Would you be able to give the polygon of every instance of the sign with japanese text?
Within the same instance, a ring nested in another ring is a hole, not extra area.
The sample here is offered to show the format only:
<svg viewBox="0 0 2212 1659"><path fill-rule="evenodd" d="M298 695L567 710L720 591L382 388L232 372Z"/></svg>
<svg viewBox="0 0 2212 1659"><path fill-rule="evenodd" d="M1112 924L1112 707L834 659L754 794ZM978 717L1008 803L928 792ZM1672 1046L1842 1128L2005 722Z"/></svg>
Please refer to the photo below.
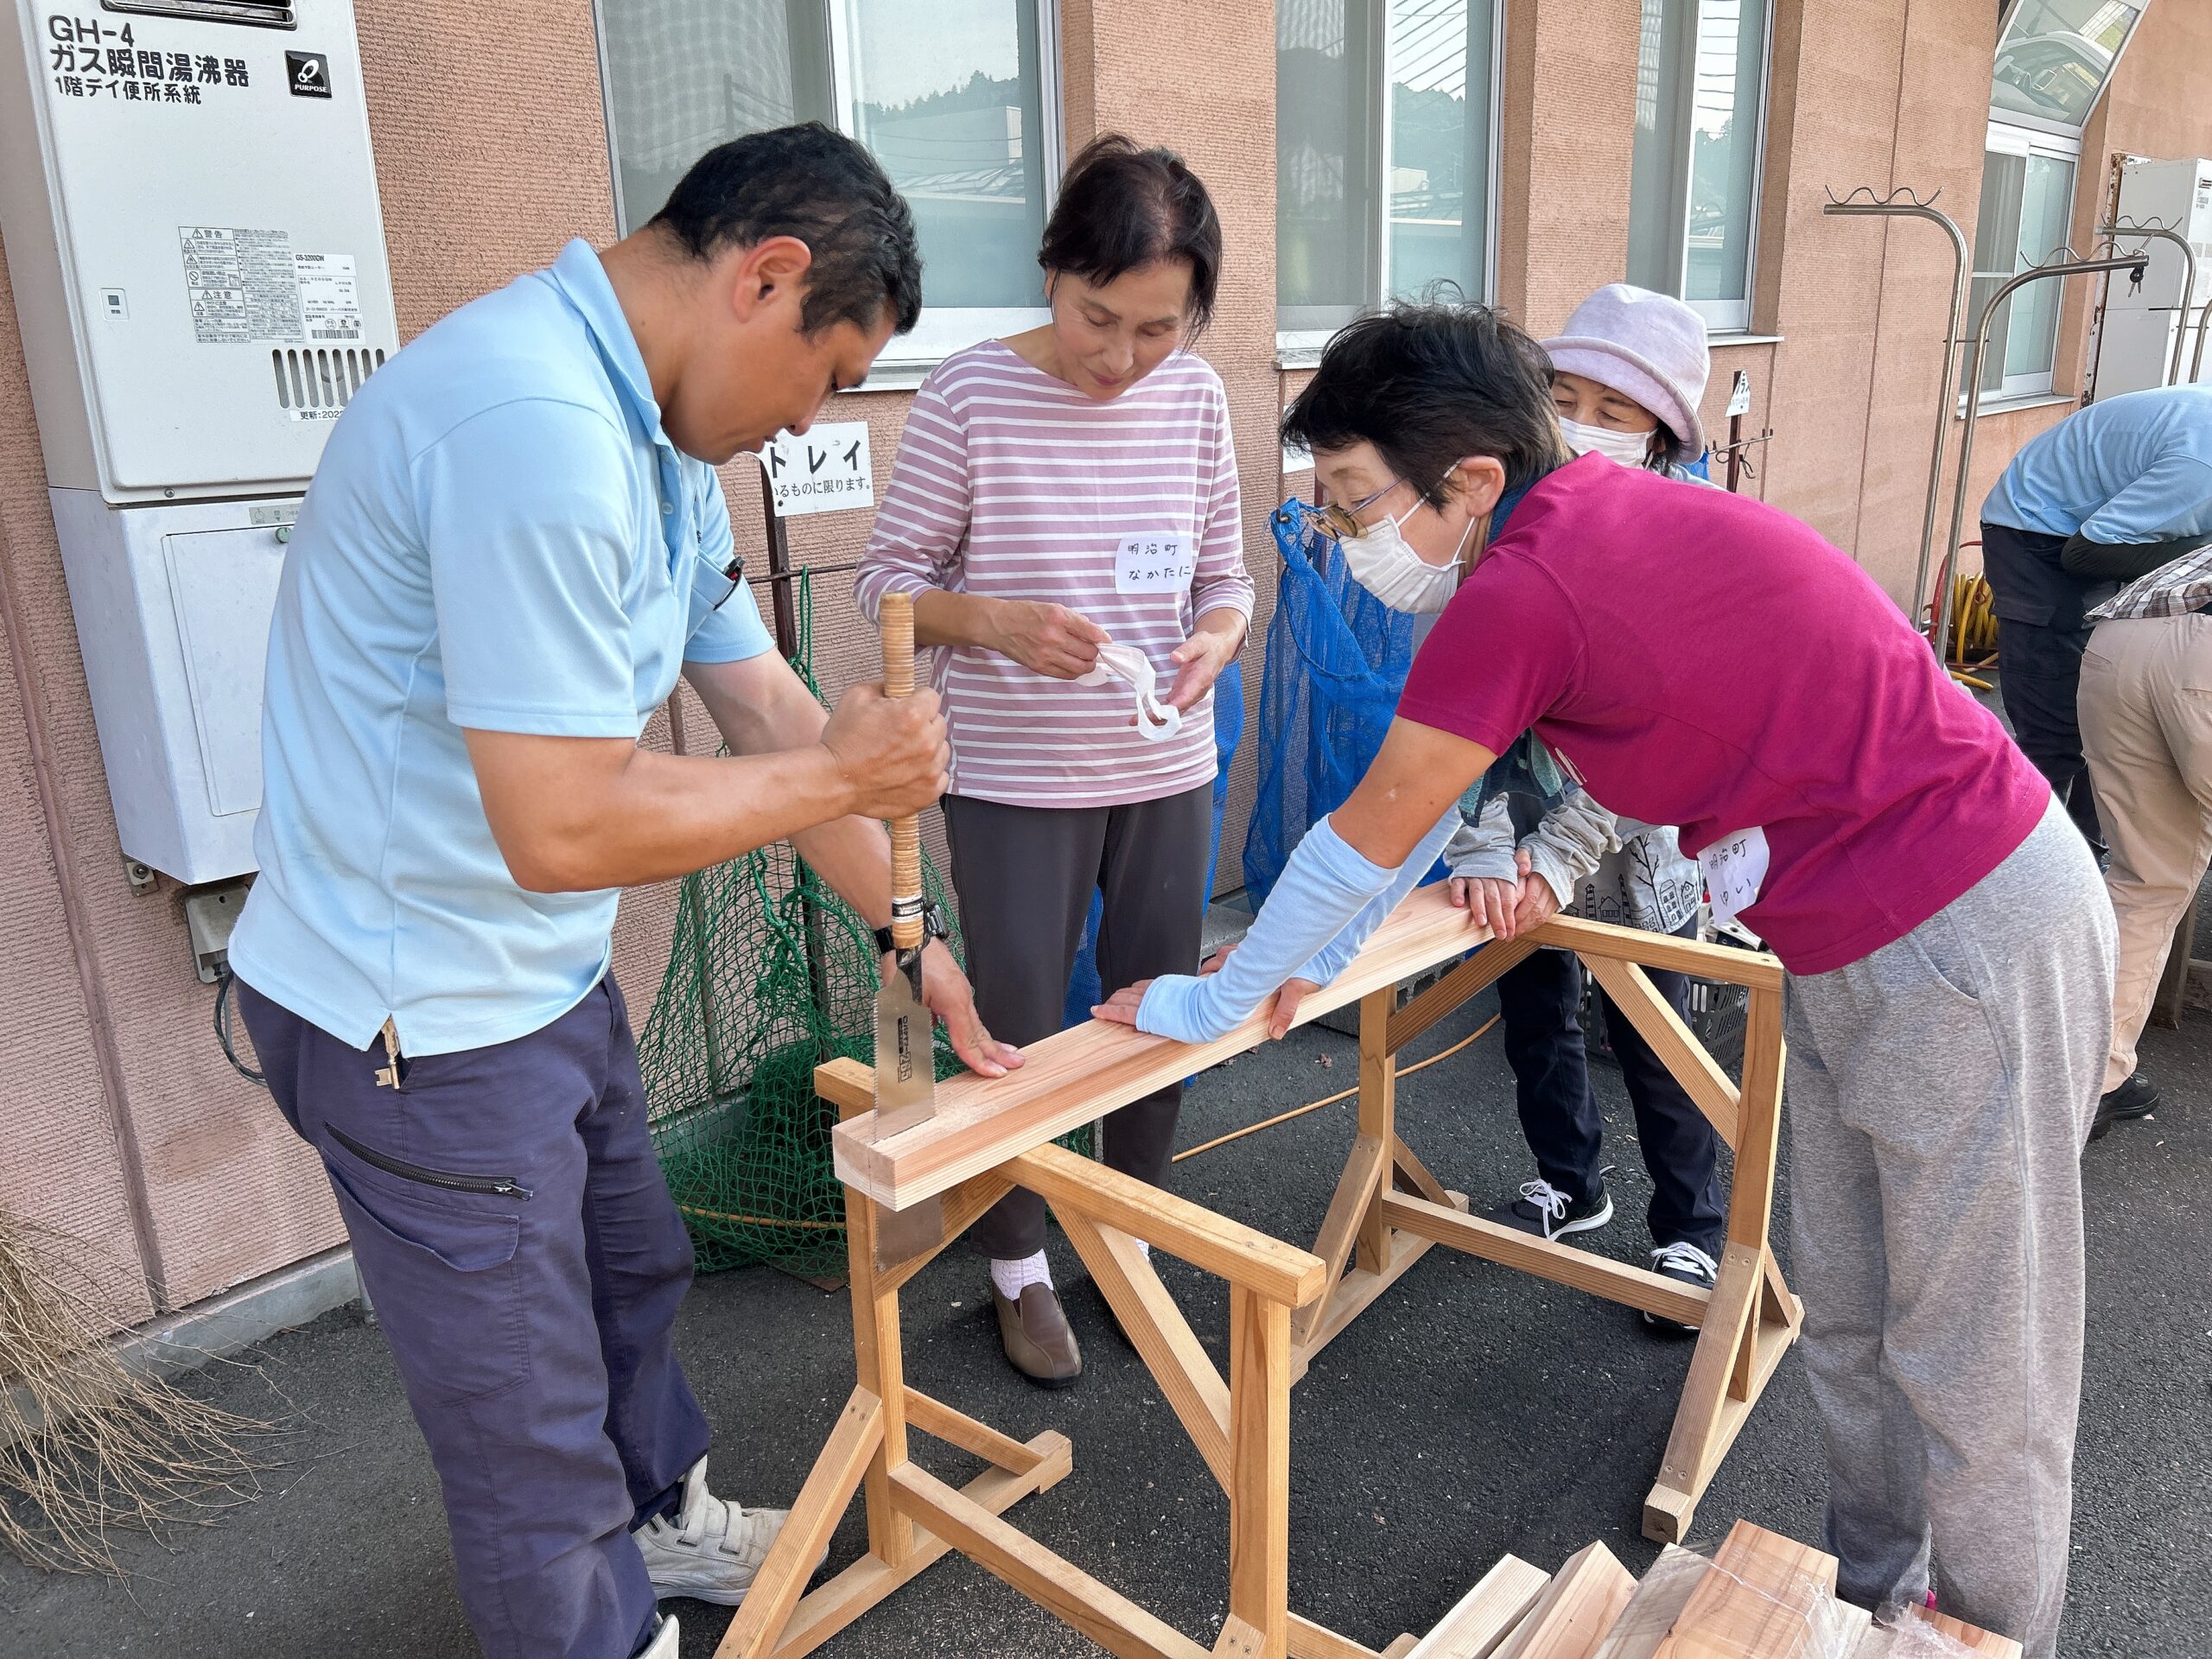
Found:
<svg viewBox="0 0 2212 1659"><path fill-rule="evenodd" d="M57 92L65 98L188 105L251 85L251 69L244 58L155 48L138 35L139 26L128 20L111 21L89 8L83 16L56 12L45 17L48 65Z"/></svg>
<svg viewBox="0 0 2212 1659"><path fill-rule="evenodd" d="M874 505L868 429L865 421L816 424L804 436L780 432L761 454L775 513L783 518Z"/></svg>

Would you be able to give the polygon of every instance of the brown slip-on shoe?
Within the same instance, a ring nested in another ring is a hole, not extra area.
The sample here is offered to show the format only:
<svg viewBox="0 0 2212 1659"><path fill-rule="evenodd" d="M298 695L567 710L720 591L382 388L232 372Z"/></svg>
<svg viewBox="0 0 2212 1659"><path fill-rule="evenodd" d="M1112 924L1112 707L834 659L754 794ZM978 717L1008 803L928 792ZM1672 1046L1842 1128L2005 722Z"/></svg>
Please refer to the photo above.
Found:
<svg viewBox="0 0 2212 1659"><path fill-rule="evenodd" d="M1054 1389L1068 1387L1079 1376L1082 1368L1081 1352L1054 1289L1046 1284L1025 1286L1018 1303L992 1288L1005 1355L1014 1369L1038 1386Z"/></svg>

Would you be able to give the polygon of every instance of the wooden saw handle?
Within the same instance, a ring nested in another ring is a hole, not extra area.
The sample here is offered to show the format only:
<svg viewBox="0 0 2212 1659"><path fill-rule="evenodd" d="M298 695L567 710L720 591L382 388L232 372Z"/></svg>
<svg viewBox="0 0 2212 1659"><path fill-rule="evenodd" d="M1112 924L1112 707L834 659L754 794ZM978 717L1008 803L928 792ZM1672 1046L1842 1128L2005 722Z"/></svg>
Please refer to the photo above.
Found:
<svg viewBox="0 0 2212 1659"><path fill-rule="evenodd" d="M908 816L891 823L893 932L894 947L902 951L916 949L924 943L925 929L918 818ZM880 608L886 695L893 699L911 696L915 690L915 654L912 595L896 591L884 594Z"/></svg>

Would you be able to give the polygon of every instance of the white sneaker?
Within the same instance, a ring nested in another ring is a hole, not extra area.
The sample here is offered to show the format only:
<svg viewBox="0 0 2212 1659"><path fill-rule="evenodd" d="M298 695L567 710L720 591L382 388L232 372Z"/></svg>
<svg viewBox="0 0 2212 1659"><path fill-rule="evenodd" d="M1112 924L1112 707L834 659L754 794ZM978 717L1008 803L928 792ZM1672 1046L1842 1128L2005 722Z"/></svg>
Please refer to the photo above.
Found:
<svg viewBox="0 0 2212 1659"><path fill-rule="evenodd" d="M677 1659L679 1649L679 1636L677 1620L672 1614L660 1617L653 1638L647 1647L638 1656L638 1659Z"/></svg>
<svg viewBox="0 0 2212 1659"><path fill-rule="evenodd" d="M743 1599L789 1511L745 1508L711 1495L706 1485L706 1459L702 1458L686 1474L681 1506L675 1516L658 1516L632 1532L658 1598L686 1597L734 1606ZM652 1654L661 1651L658 1638Z"/></svg>

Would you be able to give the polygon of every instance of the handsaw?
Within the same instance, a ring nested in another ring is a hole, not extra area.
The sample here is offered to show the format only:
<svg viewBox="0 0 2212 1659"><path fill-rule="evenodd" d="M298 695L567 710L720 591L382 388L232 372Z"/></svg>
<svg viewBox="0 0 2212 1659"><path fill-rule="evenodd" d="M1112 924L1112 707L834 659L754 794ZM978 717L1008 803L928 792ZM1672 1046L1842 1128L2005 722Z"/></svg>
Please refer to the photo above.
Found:
<svg viewBox="0 0 2212 1659"><path fill-rule="evenodd" d="M922 999L922 954L926 943L918 819L910 815L891 823L893 969L882 983L877 998L874 1072L875 1140L882 1141L931 1120L936 1109L932 1017ZM943 1242L944 1223L941 1198L934 1196L898 1211L877 1205L874 1220L874 1255L879 1270L888 1270L936 1248ZM880 607L885 691L889 698L905 698L915 690L913 610L911 594L893 591L883 596Z"/></svg>

